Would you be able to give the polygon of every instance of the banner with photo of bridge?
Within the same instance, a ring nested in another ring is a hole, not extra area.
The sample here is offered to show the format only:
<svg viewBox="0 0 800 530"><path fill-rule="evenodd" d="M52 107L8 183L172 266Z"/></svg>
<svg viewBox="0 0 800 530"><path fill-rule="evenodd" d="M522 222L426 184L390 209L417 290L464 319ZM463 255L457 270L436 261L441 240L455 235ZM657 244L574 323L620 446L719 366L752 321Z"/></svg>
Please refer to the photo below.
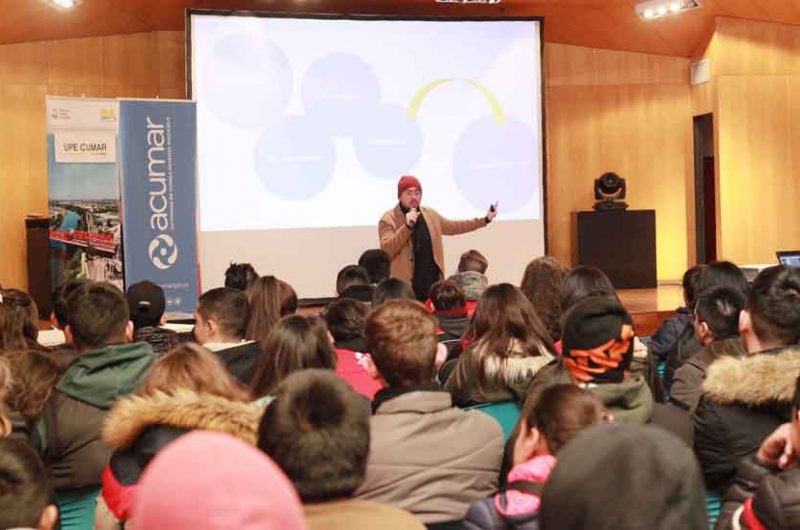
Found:
<svg viewBox="0 0 800 530"><path fill-rule="evenodd" d="M110 99L48 97L46 101L47 119L48 187L49 198L51 267L53 287L71 279L82 278L113 283L122 289L124 281L122 257L121 208L116 148L118 121L118 101Z"/></svg>

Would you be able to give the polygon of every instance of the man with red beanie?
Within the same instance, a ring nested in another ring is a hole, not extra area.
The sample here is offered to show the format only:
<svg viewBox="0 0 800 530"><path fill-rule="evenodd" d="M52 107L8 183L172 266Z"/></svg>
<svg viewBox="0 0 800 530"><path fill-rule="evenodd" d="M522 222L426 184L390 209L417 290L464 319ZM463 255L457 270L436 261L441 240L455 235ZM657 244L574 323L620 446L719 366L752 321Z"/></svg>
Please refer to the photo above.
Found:
<svg viewBox="0 0 800 530"><path fill-rule="evenodd" d="M443 217L431 208L420 206L422 195L422 185L415 176L405 175L398 182L398 204L382 216L379 225L380 246L391 258L391 276L410 282L418 299L423 300L427 299L430 286L441 279L445 268L442 235L456 235L473 231L490 223L496 216L496 205L490 207L485 217L468 220L453 221Z"/></svg>

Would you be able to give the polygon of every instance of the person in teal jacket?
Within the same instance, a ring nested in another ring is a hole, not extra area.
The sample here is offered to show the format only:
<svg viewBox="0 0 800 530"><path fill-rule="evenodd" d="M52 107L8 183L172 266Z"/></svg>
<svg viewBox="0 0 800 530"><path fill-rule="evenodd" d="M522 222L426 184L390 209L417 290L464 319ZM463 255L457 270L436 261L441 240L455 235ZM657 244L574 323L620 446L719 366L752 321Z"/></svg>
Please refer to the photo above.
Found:
<svg viewBox="0 0 800 530"><path fill-rule="evenodd" d="M61 514L62 530L91 528L96 495L100 488L102 472L112 453L112 448L102 442L100 432L106 414L117 399L133 392L139 387L154 362L154 353L151 346L145 342L130 343L133 329L124 295L113 285L106 283L93 283L83 286L69 297L67 302L69 321L64 331L67 338L77 346L80 356L68 366L47 403L33 433L33 442L42 456L52 479Z"/></svg>

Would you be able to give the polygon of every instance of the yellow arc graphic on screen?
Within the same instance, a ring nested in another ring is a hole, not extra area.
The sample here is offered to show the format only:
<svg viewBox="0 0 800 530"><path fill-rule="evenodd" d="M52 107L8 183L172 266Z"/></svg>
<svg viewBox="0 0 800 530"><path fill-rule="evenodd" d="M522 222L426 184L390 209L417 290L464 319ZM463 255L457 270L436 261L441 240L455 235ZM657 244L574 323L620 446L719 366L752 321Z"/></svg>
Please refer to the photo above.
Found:
<svg viewBox="0 0 800 530"><path fill-rule="evenodd" d="M456 81L456 79L448 78L446 79L439 79L425 85L417 91L411 101L407 114L409 118L415 119L419 112L421 105L428 94L438 87L444 84ZM464 80L483 94L491 108L494 121L499 124L504 124L506 120L505 114L497 98L483 85L475 81L469 80Z"/></svg>

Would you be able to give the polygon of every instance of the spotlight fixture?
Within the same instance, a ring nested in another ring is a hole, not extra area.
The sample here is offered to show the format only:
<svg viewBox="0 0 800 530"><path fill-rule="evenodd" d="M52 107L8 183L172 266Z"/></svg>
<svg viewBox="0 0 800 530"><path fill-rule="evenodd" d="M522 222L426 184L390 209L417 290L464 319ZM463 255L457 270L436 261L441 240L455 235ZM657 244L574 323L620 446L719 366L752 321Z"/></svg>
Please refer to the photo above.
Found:
<svg viewBox="0 0 800 530"><path fill-rule="evenodd" d="M626 196L626 180L615 173L611 172L607 172L594 181L594 190L596 202L593 208L597 211L610 211L625 210L629 207L623 200Z"/></svg>
<svg viewBox="0 0 800 530"><path fill-rule="evenodd" d="M661 18L669 15L673 15L681 13L685 11L701 7L701 0L650 0L637 4L634 8L638 16L644 20L649 21Z"/></svg>
<svg viewBox="0 0 800 530"><path fill-rule="evenodd" d="M83 0L48 0L48 3L53 6L62 9L70 9L75 7L80 4Z"/></svg>

